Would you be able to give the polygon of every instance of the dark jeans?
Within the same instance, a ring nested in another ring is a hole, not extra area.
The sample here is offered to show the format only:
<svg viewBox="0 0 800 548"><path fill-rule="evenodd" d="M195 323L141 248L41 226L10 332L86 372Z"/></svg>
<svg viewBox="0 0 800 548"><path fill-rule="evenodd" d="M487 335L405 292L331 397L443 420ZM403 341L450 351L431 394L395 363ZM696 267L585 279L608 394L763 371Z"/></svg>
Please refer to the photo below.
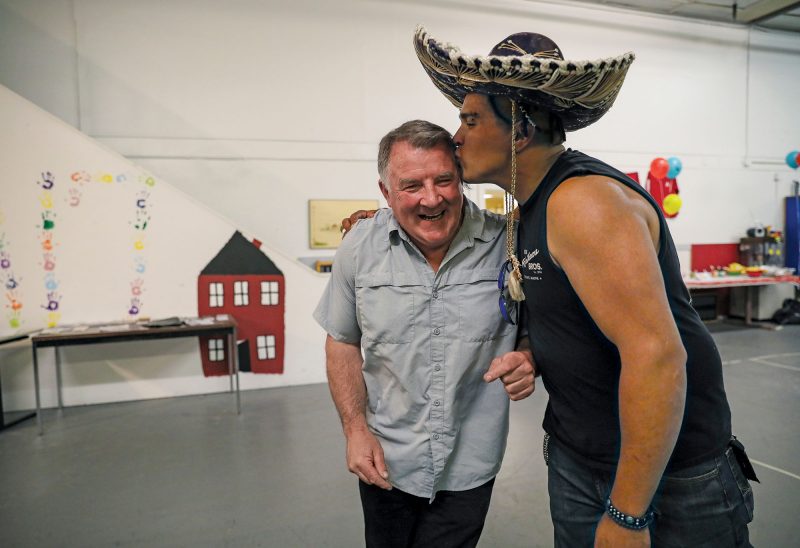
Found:
<svg viewBox="0 0 800 548"><path fill-rule="evenodd" d="M359 481L359 485L365 521L366 548L454 547L476 547L482 531L491 498L494 479L478 487L464 491L439 491L431 504L428 498L414 496L394 488L388 491Z"/></svg>
<svg viewBox="0 0 800 548"><path fill-rule="evenodd" d="M656 517L650 528L651 541L653 548L666 547L720 548L733 547L750 547L747 524L753 519L753 491L729 447L724 453L701 464L670 473L663 477L652 503ZM549 453L548 474L548 485L556 548L593 547L596 527L604 512L604 503L613 485L613 472L593 469L574 459L551 437L546 445Z"/></svg>

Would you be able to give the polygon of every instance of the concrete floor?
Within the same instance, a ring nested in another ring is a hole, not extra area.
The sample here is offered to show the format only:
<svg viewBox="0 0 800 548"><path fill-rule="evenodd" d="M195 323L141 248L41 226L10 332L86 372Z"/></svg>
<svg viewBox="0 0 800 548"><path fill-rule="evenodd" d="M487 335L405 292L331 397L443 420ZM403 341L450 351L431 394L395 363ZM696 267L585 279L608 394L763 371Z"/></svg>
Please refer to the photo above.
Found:
<svg viewBox="0 0 800 548"><path fill-rule="evenodd" d="M243 392L243 415L236 415L232 396L223 394L68 408L62 413L45 411L46 436L38 438L34 421L27 421L0 434L0 547L100 546L176 546L354 547L363 545L360 506L355 478L344 469L344 446L339 424L325 385ZM725 361L725 382L733 412L735 432L747 446L762 482L755 485L756 517L750 528L753 545L773 548L800 547L800 325L774 332L756 329L718 329L715 338ZM512 405L512 426L506 460L498 479L481 547L552 547L545 468L541 455L541 419L547 397L541 388L532 398Z"/></svg>

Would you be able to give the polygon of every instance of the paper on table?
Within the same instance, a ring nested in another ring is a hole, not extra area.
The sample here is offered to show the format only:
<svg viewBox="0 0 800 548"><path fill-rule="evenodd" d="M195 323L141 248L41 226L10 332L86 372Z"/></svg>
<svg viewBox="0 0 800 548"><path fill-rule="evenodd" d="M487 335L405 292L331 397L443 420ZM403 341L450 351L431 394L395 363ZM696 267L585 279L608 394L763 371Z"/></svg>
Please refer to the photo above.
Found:
<svg viewBox="0 0 800 548"><path fill-rule="evenodd" d="M169 327L175 327L180 326L184 324L184 320L182 318L175 316L171 317L148 321L141 324L144 327L150 328Z"/></svg>
<svg viewBox="0 0 800 548"><path fill-rule="evenodd" d="M188 318L184 319L185 323L190 326L196 326L211 325L215 323L215 318L211 317L204 317L200 318Z"/></svg>
<svg viewBox="0 0 800 548"><path fill-rule="evenodd" d="M125 324L115 324L100 326L97 329L102 332L111 332L126 331L132 329L133 324L123 323Z"/></svg>

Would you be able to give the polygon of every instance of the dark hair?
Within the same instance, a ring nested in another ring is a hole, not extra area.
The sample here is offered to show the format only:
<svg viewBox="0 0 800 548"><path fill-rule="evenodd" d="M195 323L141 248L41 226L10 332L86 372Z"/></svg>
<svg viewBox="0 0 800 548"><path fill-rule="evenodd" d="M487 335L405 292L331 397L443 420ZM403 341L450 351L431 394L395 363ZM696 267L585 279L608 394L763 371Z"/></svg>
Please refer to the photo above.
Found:
<svg viewBox="0 0 800 548"><path fill-rule="evenodd" d="M406 142L414 147L428 150L440 146L446 147L453 155L453 159L455 164L455 146L450 133L440 126L424 120L413 120L404 123L400 126L386 134L380 141L378 156L378 171L382 181L386 182L386 174L392 149L395 144L401 142Z"/></svg>
<svg viewBox="0 0 800 548"><path fill-rule="evenodd" d="M566 140L562 122L558 116L549 111L543 111L529 103L517 101L519 117L522 123L522 132L527 136L529 126L542 136L538 141L552 145L560 145ZM505 97L502 103L498 101L500 97L487 94L487 99L492 111L499 122L506 127L511 127L511 100ZM539 121L544 116L547 121L547 126L534 124L534 113L538 114Z"/></svg>

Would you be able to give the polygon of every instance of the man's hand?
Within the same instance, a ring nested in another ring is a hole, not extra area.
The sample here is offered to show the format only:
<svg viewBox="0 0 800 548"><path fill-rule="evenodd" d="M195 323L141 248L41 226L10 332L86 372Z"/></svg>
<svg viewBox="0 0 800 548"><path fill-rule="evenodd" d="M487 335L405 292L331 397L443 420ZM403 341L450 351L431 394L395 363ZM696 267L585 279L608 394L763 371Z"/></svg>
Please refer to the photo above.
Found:
<svg viewBox="0 0 800 548"><path fill-rule="evenodd" d="M392 486L387 480L389 476L385 463L383 450L377 438L370 431L361 429L348 433L346 455L348 470L359 477L364 483L377 486L383 489L391 490Z"/></svg>
<svg viewBox="0 0 800 548"><path fill-rule="evenodd" d="M519 401L531 395L535 389L535 368L531 351L526 349L507 353L494 359L484 377L484 382L491 382L500 378L510 399L514 401Z"/></svg>
<svg viewBox="0 0 800 548"><path fill-rule="evenodd" d="M375 217L374 216L377 210L359 210L351 214L348 218L343 218L341 222L341 226L342 238L348 233L358 220Z"/></svg>
<svg viewBox="0 0 800 548"><path fill-rule="evenodd" d="M637 530L633 530L627 529L613 522L605 513L597 526L594 548L647 548L651 546L649 529Z"/></svg>

